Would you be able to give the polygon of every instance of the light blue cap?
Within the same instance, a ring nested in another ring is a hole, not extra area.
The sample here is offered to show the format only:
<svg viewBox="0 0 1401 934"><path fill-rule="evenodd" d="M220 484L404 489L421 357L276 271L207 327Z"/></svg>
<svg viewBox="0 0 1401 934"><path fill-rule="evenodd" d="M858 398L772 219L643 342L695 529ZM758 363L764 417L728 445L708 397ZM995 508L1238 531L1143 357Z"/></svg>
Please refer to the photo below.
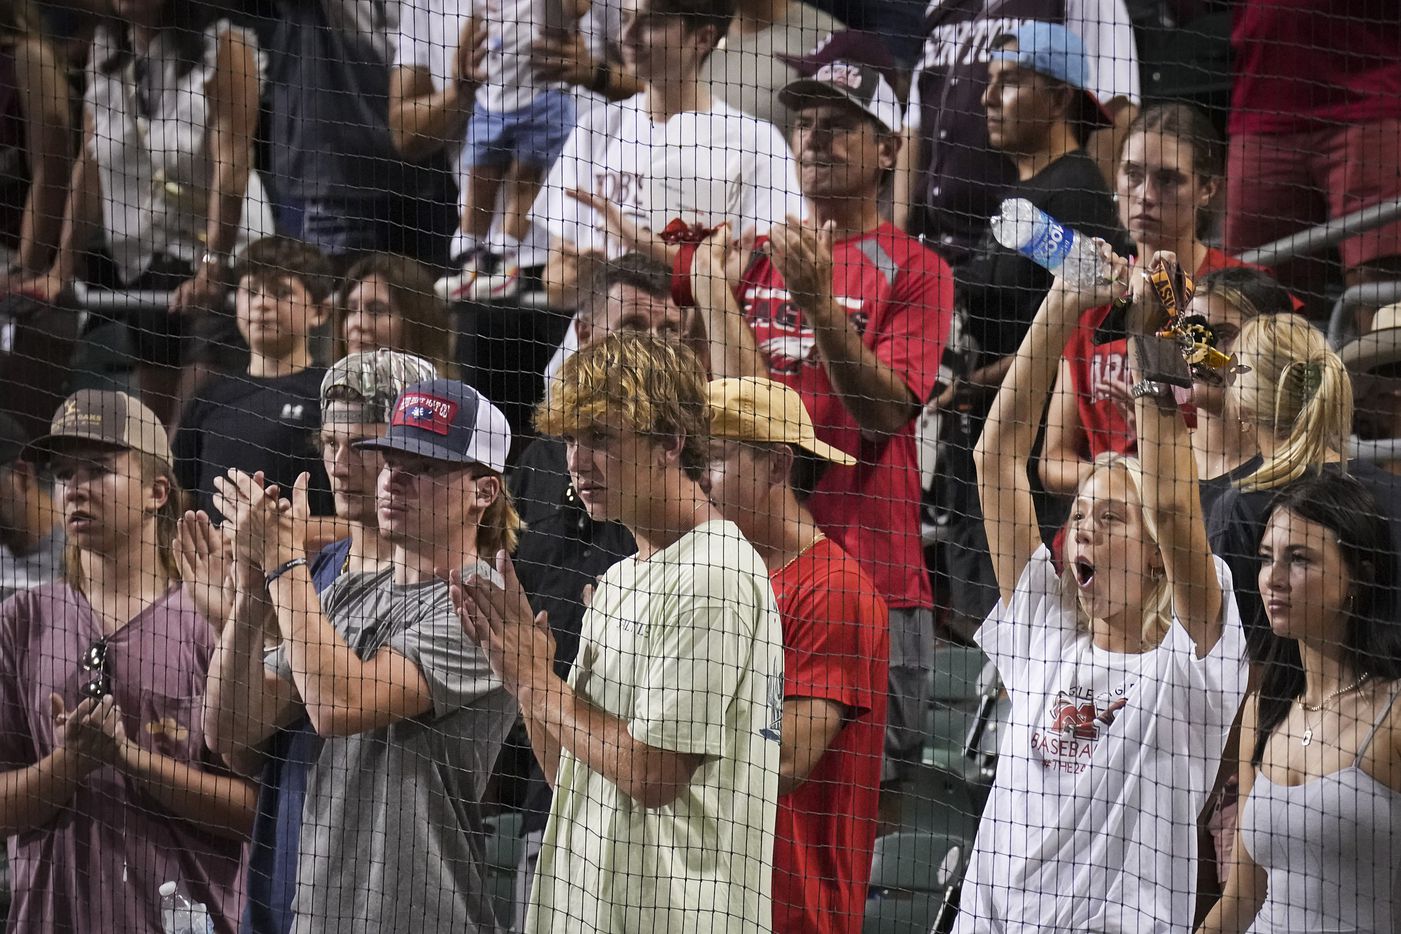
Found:
<svg viewBox="0 0 1401 934"><path fill-rule="evenodd" d="M1106 125L1110 122L1094 92L1090 60L1080 37L1073 31L1060 24L1031 20L996 37L989 55L989 60L1007 62L1058 81L1082 92L1088 99L1080 118L1093 125ZM1004 50L995 46L1016 41L1016 50Z"/></svg>

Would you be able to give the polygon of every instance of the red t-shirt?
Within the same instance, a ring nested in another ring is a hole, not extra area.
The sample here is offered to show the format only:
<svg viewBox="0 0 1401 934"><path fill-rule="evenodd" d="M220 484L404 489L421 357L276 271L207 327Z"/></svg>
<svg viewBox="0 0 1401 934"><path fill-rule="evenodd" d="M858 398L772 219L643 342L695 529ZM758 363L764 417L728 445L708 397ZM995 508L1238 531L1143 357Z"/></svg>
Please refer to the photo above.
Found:
<svg viewBox="0 0 1401 934"><path fill-rule="evenodd" d="M934 606L921 544L919 509L921 486L914 437L914 418L898 434L878 439L867 439L833 388L817 349L815 335L790 299L781 275L767 256L760 256L747 271L736 294L773 378L797 390L815 423L818 438L857 457L856 467L830 466L807 504L824 531L861 563L891 608ZM953 276L942 258L888 222L868 233L835 243L833 291L879 359L894 370L920 405L927 401L934 388L953 309Z"/></svg>
<svg viewBox="0 0 1401 934"><path fill-rule="evenodd" d="M1250 0L1238 7L1231 39L1237 62L1229 130L1234 134L1282 134L1401 118L1401 21L1396 0Z"/></svg>
<svg viewBox="0 0 1401 934"><path fill-rule="evenodd" d="M1110 381L1122 381L1129 366L1127 340L1117 340L1101 345L1094 345L1093 336L1109 312L1109 306L1101 306L1085 311L1064 352L1064 358L1069 362L1081 430L1077 451L1082 459L1091 460L1102 453L1109 452L1130 455L1136 453L1136 438L1121 410L1110 398L1105 387ZM1198 279L1217 270L1245 266L1242 262L1214 248L1210 248L1194 274Z"/></svg>
<svg viewBox="0 0 1401 934"><path fill-rule="evenodd" d="M773 913L775 934L860 934L876 831L887 701L886 694L889 650L887 608L862 568L830 539L821 540L772 577L784 638L785 697L820 698L846 706L849 718L804 783L778 800L774 848Z"/></svg>

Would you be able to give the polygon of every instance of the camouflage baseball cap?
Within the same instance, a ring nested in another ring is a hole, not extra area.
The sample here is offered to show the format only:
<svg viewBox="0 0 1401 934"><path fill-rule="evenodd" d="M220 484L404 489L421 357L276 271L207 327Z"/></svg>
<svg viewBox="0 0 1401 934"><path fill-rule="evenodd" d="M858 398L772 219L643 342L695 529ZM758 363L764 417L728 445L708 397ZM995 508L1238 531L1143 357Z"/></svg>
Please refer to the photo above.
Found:
<svg viewBox="0 0 1401 934"><path fill-rule="evenodd" d="M397 398L408 384L435 379L438 374L430 362L414 355L385 349L350 354L331 366L323 379L320 390L322 421L340 423L388 423Z"/></svg>
<svg viewBox="0 0 1401 934"><path fill-rule="evenodd" d="M51 421L49 433L33 441L26 449L25 459L38 462L47 461L55 451L76 442L91 442L141 452L155 457L168 466L173 464L172 453L165 427L151 410L137 399L123 392L86 389L72 394L61 404Z"/></svg>

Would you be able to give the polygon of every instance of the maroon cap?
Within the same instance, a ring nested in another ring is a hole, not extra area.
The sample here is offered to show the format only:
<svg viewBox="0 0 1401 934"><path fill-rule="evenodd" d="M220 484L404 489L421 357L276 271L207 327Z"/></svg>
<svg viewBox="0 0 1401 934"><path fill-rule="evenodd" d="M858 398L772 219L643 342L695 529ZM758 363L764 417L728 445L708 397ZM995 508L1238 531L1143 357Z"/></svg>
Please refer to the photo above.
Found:
<svg viewBox="0 0 1401 934"><path fill-rule="evenodd" d="M889 85L895 87L898 67L883 40L875 34L859 30L844 30L829 33L809 52L799 57L780 53L776 56L797 70L801 77L810 77L825 65L840 61L871 67L877 70Z"/></svg>

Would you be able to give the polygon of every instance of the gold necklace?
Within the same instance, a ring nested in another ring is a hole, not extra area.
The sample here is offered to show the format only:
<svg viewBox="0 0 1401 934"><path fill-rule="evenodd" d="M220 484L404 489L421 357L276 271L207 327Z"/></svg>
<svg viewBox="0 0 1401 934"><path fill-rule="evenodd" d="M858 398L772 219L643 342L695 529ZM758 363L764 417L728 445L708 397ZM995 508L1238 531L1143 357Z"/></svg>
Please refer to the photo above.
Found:
<svg viewBox="0 0 1401 934"><path fill-rule="evenodd" d="M1363 687L1370 678L1371 674L1364 674L1351 684L1332 693L1315 705L1309 705L1300 698L1299 703L1302 710L1308 713L1316 713L1325 709L1334 701ZM1314 726L1309 726L1302 735L1300 742L1302 747L1307 747L1311 744L1314 733Z"/></svg>

